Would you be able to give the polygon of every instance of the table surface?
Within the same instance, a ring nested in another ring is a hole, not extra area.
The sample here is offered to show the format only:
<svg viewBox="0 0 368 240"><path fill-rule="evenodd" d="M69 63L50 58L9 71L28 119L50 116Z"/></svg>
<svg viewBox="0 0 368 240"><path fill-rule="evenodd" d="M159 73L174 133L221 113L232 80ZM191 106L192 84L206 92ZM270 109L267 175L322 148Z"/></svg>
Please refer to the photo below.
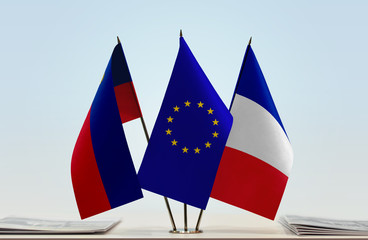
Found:
<svg viewBox="0 0 368 240"><path fill-rule="evenodd" d="M284 228L277 221L272 221L253 215L230 215L224 214L222 215L208 215L202 219L201 226L203 233L195 234L173 234L169 232L171 226L169 219L162 216L146 216L142 215L124 216L121 222L108 232L101 234L65 234L61 235L57 234L42 235L36 234L0 234L0 239L153 239L171 239L175 238L204 239L292 239L368 239L368 236L302 236L304 237L297 236ZM177 224L179 228L182 221Z"/></svg>

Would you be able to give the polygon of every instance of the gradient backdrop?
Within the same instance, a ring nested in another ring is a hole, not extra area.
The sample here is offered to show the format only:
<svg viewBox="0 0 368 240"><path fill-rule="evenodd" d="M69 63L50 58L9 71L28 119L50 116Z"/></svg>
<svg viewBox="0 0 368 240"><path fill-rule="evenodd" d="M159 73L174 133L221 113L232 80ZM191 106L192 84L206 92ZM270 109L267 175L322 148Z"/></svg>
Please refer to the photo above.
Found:
<svg viewBox="0 0 368 240"><path fill-rule="evenodd" d="M64 214L75 219L79 217L70 179L70 163L74 145L116 42L116 35L120 37L149 132L151 132L165 92L179 47L179 30L183 29L185 39L208 77L224 101L229 106L248 40L253 37L252 45L262 69L293 147L295 156L293 168L278 215L289 213L333 217L368 219L368 93L368 31L368 1L133 1L10 1L0 1L0 217L10 214L52 217ZM123 216L131 213L144 214L161 214L166 217L166 211L162 197L144 191L145 198L96 217ZM139 120L127 123L125 130L136 168L140 165L147 144ZM213 213L252 214L212 199L205 212ZM181 205L173 204L174 210L181 211Z"/></svg>

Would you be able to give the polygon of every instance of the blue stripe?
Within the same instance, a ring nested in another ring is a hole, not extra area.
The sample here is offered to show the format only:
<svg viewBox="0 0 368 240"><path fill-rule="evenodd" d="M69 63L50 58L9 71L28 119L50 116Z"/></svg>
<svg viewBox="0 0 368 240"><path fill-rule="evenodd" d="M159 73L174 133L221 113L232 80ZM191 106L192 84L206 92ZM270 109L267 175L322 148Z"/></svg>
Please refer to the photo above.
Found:
<svg viewBox="0 0 368 240"><path fill-rule="evenodd" d="M118 108L114 91L112 78L111 59L105 73L104 78L99 87L91 107L90 121L91 135L93 148L96 160L103 184L109 201L112 208L116 207L143 197L139 182L138 181L121 122Z"/></svg>
<svg viewBox="0 0 368 240"><path fill-rule="evenodd" d="M287 136L287 134L281 120L264 77L255 55L250 45L249 45L247 49L247 56L244 60L243 64L243 68L241 70L237 84L236 93L245 97L252 100L260 105L265 109L275 118L282 128Z"/></svg>

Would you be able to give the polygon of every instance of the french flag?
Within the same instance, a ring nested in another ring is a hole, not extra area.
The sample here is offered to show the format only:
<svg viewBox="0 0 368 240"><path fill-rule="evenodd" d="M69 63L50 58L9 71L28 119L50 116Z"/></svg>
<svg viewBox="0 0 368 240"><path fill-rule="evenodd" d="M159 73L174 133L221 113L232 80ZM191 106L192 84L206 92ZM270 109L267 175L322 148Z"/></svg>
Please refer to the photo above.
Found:
<svg viewBox="0 0 368 240"><path fill-rule="evenodd" d="M81 218L83 219L139 199L143 197L126 139L122 123L141 117L141 112L120 41L112 54L104 75L81 130L73 152L71 164L71 174L74 192Z"/></svg>
<svg viewBox="0 0 368 240"><path fill-rule="evenodd" d="M281 120L262 72L250 44L247 48L233 98L232 105L229 110L233 116L233 124L219 167L211 194L211 197L257 214L272 220L275 218L280 203L289 177L293 160L293 153L289 139Z"/></svg>

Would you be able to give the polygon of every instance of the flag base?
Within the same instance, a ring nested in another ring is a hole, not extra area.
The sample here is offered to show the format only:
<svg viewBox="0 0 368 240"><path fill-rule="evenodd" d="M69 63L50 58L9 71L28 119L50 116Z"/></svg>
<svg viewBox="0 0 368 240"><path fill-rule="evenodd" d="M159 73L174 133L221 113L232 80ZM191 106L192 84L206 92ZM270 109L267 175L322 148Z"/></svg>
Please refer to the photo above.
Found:
<svg viewBox="0 0 368 240"><path fill-rule="evenodd" d="M203 231L202 230L188 229L190 230L179 229L177 230L171 230L168 232L175 234L194 234L203 233Z"/></svg>

